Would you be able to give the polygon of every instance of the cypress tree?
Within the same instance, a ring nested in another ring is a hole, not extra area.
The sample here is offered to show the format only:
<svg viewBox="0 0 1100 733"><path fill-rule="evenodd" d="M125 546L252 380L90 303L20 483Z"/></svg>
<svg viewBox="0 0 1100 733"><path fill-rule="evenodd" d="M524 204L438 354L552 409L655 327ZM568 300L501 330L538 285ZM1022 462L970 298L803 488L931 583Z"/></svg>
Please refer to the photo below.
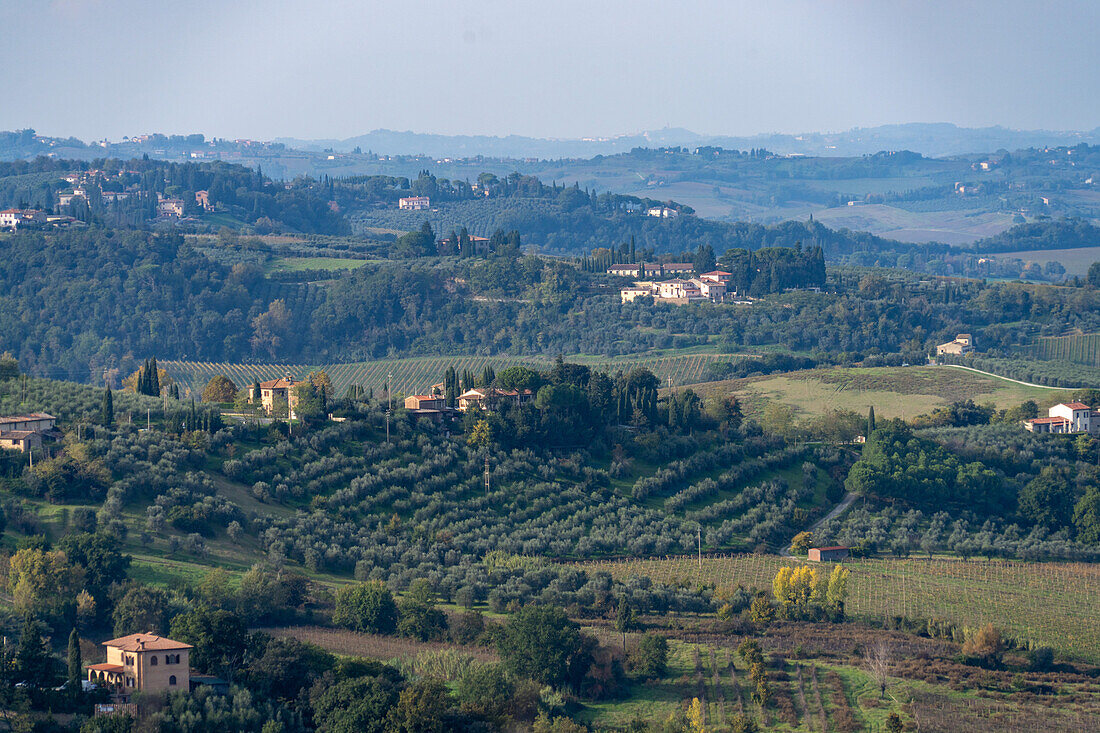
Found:
<svg viewBox="0 0 1100 733"><path fill-rule="evenodd" d="M149 394L153 396L160 396L160 386L158 368L155 356L151 360L150 379L151 391Z"/></svg>
<svg viewBox="0 0 1100 733"><path fill-rule="evenodd" d="M104 426L112 426L114 418L113 396L109 385L104 393L101 410L101 421Z"/></svg>
<svg viewBox="0 0 1100 733"><path fill-rule="evenodd" d="M867 433L866 437L869 438L875 429L875 415L873 406L870 406L867 421Z"/></svg>
<svg viewBox="0 0 1100 733"><path fill-rule="evenodd" d="M80 640L76 629L73 628L69 636L68 645L68 681L70 689L74 691L80 690L81 686L82 672L82 659L80 647Z"/></svg>

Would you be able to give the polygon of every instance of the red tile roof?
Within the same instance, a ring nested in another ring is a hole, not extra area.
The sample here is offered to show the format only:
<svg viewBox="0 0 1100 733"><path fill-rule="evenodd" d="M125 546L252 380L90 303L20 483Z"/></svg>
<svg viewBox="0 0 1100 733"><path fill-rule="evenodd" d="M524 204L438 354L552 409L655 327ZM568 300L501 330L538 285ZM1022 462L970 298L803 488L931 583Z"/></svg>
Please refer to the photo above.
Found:
<svg viewBox="0 0 1100 733"><path fill-rule="evenodd" d="M1070 403L1062 403L1066 406L1074 410L1090 410L1091 408L1087 405L1083 403L1079 402L1074 402Z"/></svg>
<svg viewBox="0 0 1100 733"><path fill-rule="evenodd" d="M1032 424L1052 424L1069 423L1069 419L1062 417L1046 417L1044 418L1036 418L1025 421Z"/></svg>
<svg viewBox="0 0 1100 733"><path fill-rule="evenodd" d="M261 389L288 388L292 387L298 383L291 379L289 380L285 378L280 378L278 379L262 382L260 384Z"/></svg>
<svg viewBox="0 0 1100 733"><path fill-rule="evenodd" d="M93 664L87 666L87 669L94 671L113 672L121 672L125 669L122 665L103 663Z"/></svg>
<svg viewBox="0 0 1100 733"><path fill-rule="evenodd" d="M137 633L104 642L104 646L119 648L125 651L155 651L193 648L191 645L169 639L158 635L145 633Z"/></svg>
<svg viewBox="0 0 1100 733"><path fill-rule="evenodd" d="M820 551L830 551L845 550L849 550L850 548L846 546L832 546L828 547L823 547L811 548L816 549Z"/></svg>

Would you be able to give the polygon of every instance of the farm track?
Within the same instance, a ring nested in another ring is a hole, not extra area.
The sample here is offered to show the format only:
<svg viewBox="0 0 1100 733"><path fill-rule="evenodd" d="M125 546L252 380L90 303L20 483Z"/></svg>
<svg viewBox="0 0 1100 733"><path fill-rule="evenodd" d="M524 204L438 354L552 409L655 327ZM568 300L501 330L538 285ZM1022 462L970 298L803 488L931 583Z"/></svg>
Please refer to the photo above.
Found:
<svg viewBox="0 0 1100 733"><path fill-rule="evenodd" d="M939 366L965 370L990 377L1018 384L1024 386L1051 390L1056 391L1066 391L1065 387L1054 387L1047 385L1042 385L1014 379L993 373L961 365L945 364Z"/></svg>

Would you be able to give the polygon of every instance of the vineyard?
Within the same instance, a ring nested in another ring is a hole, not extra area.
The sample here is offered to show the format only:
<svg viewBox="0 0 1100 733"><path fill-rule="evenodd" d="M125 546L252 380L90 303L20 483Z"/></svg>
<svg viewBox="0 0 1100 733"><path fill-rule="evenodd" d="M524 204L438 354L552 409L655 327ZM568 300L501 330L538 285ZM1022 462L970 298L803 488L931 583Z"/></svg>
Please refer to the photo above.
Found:
<svg viewBox="0 0 1100 733"><path fill-rule="evenodd" d="M1036 563L1009 561L971 561L940 559L864 559L844 563L852 571L847 606L848 614L873 621L902 615L912 620L941 619L970 629L989 622L1012 636L1095 662L1100 661L1100 616L1095 612L1100 599L1100 565L1081 563ZM664 559L581 563L586 570L605 570L618 580L641 575L660 583L770 588L777 569L801 561L766 555L733 555L698 559L687 556Z"/></svg>
<svg viewBox="0 0 1100 733"><path fill-rule="evenodd" d="M392 385L394 393L407 395L426 392L432 385L442 381L444 372L452 365L458 373L467 370L479 375L488 365L498 372L511 366L522 365L537 369L548 369L552 363L549 359L515 356L455 356L451 357L420 357L322 365L229 363L185 361L163 361L159 363L173 379L195 395L199 395L210 378L219 374L226 376L242 389L253 382L271 380L288 374L300 379L312 370L323 369L329 376L338 394L342 394L351 383L381 391L392 374ZM595 369L612 373L637 367L647 368L659 377L662 383L676 386L703 381L707 363L724 357L714 354L687 355L610 359L574 359Z"/></svg>
<svg viewBox="0 0 1100 733"><path fill-rule="evenodd" d="M1066 361L1078 364L1100 367L1100 334L1081 334L1077 335L1054 337L1040 337L1036 342L1025 349L1025 353L1034 358L1051 361Z"/></svg>

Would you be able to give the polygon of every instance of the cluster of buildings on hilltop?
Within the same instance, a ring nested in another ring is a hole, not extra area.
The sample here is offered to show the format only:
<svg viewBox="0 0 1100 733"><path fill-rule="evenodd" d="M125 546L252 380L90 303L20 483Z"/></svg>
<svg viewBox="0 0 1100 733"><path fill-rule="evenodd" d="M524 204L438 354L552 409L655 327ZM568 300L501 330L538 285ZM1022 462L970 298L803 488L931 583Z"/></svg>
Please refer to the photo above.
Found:
<svg viewBox="0 0 1100 733"><path fill-rule="evenodd" d="M60 433L56 427L57 418L44 412L35 412L21 415L0 417L0 449L17 450L24 453L42 447L44 439L56 439L60 437Z"/></svg>
<svg viewBox="0 0 1100 733"><path fill-rule="evenodd" d="M1079 433L1091 433L1100 432L1100 412L1095 412L1086 404L1079 402L1061 403L1049 408L1047 417L1041 417L1024 420L1023 424L1026 430L1037 433L1072 434Z"/></svg>
<svg viewBox="0 0 1100 733"><path fill-rule="evenodd" d="M680 304L703 301L720 302L751 302L746 300L732 300L738 298L738 293L731 288L732 274L724 271L711 271L690 279L675 278L670 280L648 281L636 281L631 287L621 288L620 293L622 303L633 302L639 298L648 297L665 302Z"/></svg>
<svg viewBox="0 0 1100 733"><path fill-rule="evenodd" d="M103 185L114 179L140 175L139 171L123 170L116 173L109 173L95 169L68 173L63 178L72 188L57 194L57 204L58 208L69 207L80 201L87 202L89 198L89 187L99 187L98 196L103 203L109 205L139 198L145 195L139 183L132 183L121 190L106 190ZM166 220L180 220L186 217L187 201L178 197L168 196L162 192L157 192L156 218ZM194 204L205 212L213 211L215 207L207 190L194 192Z"/></svg>

